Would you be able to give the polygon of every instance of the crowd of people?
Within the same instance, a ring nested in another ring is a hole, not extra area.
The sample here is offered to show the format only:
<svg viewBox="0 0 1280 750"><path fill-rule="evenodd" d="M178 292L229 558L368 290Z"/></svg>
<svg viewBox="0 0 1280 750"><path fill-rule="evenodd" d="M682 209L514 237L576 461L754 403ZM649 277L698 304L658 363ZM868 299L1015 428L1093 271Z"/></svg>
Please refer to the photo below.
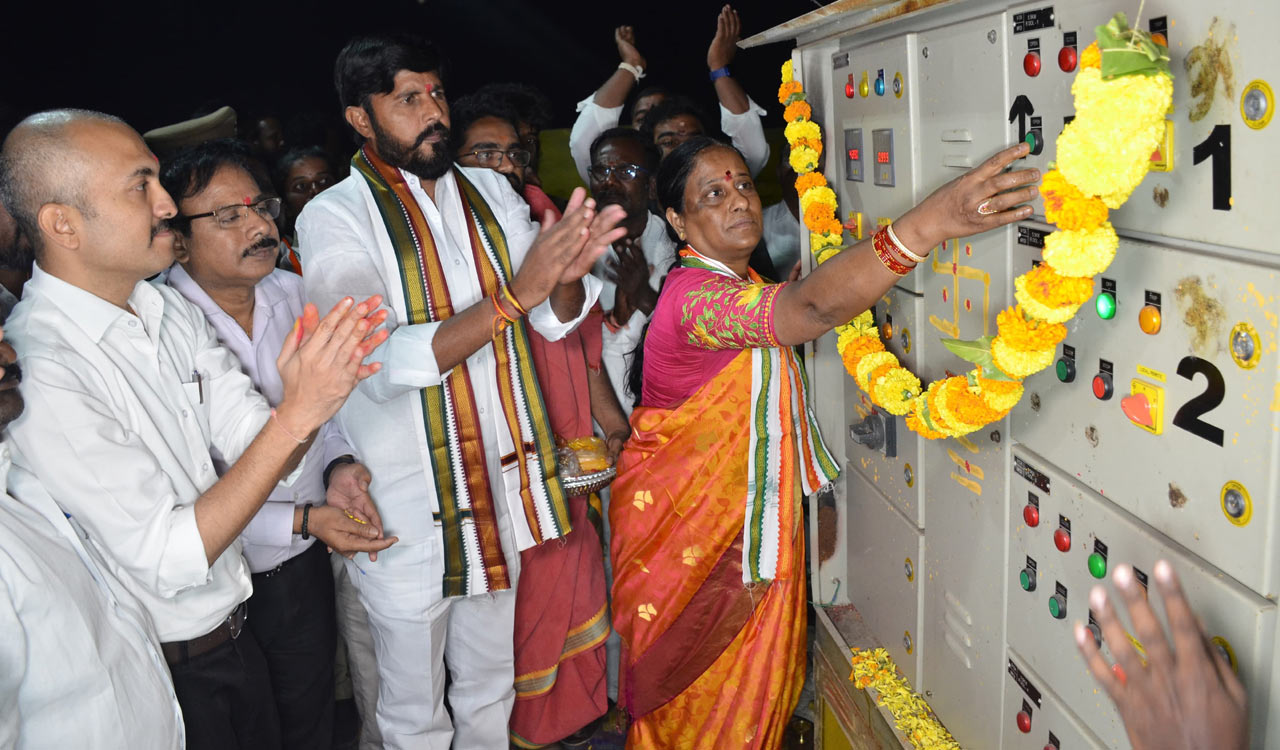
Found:
<svg viewBox="0 0 1280 750"><path fill-rule="evenodd" d="M495 84L452 98L439 50L414 35L360 35L337 55L334 79L343 116L358 145L348 165L324 142L284 144L274 118L251 118L252 138L206 138L165 149L110 114L70 109L33 113L7 134L0 156L0 261L31 278L13 289L0 352L0 477L0 703L0 746L26 748L330 748L336 682L348 682L359 714L361 748L583 747L616 702L632 748L779 747L807 668L804 498L839 475L814 418L799 346L863 312L944 239L991 230L1029 216L1037 171L1009 169L1028 149L1014 146L932 194L884 230L801 278L796 195L765 210L754 185L769 156L758 106L730 73L741 22L727 5L718 15L706 65L721 110L718 129L690 99L661 88L638 88L646 63L629 26L615 31L620 65L580 107L568 146L588 191L549 196L538 177L540 133L552 120L544 96L522 84ZM1122 672L1113 672L1079 625L1080 649L1127 721L1140 723L1143 747L1243 747L1244 690L1206 645L1167 564L1155 568L1173 632L1172 650L1144 598L1116 572L1148 660L1140 664L1101 588L1094 609ZM609 490L570 494L563 446L595 434L618 472Z"/></svg>

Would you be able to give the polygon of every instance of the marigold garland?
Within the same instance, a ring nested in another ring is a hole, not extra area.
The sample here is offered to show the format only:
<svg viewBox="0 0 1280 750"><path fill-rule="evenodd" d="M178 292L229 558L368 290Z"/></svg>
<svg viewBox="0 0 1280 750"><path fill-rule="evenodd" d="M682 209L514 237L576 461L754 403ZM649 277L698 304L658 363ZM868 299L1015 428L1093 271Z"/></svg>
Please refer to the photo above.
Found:
<svg viewBox="0 0 1280 750"><path fill-rule="evenodd" d="M864 650L852 648L852 672L850 678L859 689L875 689L877 704L886 708L894 718L895 726L917 750L961 750L961 746L938 721L923 698L912 690L885 649Z"/></svg>
<svg viewBox="0 0 1280 750"><path fill-rule="evenodd" d="M908 428L929 440L962 435L1003 417L1020 399L1024 391L1021 380L1051 365L1066 331L1064 325L1093 294L1093 277L1105 270L1114 257L1119 241L1107 213L1122 204L1147 174L1173 95L1166 48L1152 41L1149 34L1129 27L1122 12L1096 29L1098 40L1084 49L1072 88L1076 114L1057 140L1057 165L1045 174L1041 188L1047 219L1059 229L1046 237L1042 263L1013 281L1017 305L997 314L997 335L970 342L943 340L950 350L977 365L970 373L923 385L886 350L870 310L836 330L843 365L876 405L904 418ZM821 130L816 123L790 59L783 65L779 101L785 107L786 132L804 223L810 234L810 248L819 264L846 248L835 194L817 170L822 150Z"/></svg>

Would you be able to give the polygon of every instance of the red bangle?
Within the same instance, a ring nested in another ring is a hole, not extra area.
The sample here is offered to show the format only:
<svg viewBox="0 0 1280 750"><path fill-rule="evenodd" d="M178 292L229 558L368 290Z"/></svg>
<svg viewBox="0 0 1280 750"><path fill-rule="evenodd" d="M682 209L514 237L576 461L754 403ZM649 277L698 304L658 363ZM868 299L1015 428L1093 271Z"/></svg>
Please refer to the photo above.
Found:
<svg viewBox="0 0 1280 750"><path fill-rule="evenodd" d="M906 276L913 269L915 265L908 265L900 261L892 252L892 243L888 236L887 227L885 227L875 233L872 238L874 250L882 263L886 268L899 277Z"/></svg>

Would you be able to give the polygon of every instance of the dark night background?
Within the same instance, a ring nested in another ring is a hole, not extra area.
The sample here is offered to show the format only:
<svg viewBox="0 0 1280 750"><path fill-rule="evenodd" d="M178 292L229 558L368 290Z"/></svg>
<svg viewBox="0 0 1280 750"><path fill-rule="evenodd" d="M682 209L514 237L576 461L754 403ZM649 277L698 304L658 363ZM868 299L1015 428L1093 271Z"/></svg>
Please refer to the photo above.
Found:
<svg viewBox="0 0 1280 750"><path fill-rule="evenodd" d="M156 1L116 3L21 3L24 14L49 13L37 23L20 22L11 14L0 47L0 66L6 73L0 99L7 121L49 107L73 106L100 109L123 117L141 131L189 118L197 108L231 104L243 121L258 113L278 113L284 121L293 113L310 110L338 116L331 69L338 50L354 33L382 30L415 30L440 43L451 63L450 98L455 98L491 81L520 81L540 87L553 101L556 128L572 125L575 103L593 91L616 67L618 60L611 29L626 22L636 27L637 45L648 61L650 74L641 84L659 83L696 96L710 112L715 100L704 60L721 4L704 0L651 0L647 2L496 0L368 0L362 2L322 3L287 0ZM775 96L779 66L790 49L790 43L739 51L733 73L757 102L771 109L768 125L781 124ZM819 0L756 1L739 4L744 38L814 9Z"/></svg>

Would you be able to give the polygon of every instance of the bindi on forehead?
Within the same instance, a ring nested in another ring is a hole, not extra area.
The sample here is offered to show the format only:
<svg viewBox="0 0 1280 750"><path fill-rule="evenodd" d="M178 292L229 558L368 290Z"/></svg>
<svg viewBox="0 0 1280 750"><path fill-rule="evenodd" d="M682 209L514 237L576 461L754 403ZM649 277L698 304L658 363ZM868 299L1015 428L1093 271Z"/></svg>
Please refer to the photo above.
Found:
<svg viewBox="0 0 1280 750"><path fill-rule="evenodd" d="M432 93L435 89L435 84L430 82L425 83L425 89L427 93Z"/></svg>
<svg viewBox="0 0 1280 750"><path fill-rule="evenodd" d="M247 206L252 204L254 202L252 196L245 196L242 200L243 204Z"/></svg>
<svg viewBox="0 0 1280 750"><path fill-rule="evenodd" d="M732 179L732 174L731 170L726 170L723 178L726 182L730 182Z"/></svg>

